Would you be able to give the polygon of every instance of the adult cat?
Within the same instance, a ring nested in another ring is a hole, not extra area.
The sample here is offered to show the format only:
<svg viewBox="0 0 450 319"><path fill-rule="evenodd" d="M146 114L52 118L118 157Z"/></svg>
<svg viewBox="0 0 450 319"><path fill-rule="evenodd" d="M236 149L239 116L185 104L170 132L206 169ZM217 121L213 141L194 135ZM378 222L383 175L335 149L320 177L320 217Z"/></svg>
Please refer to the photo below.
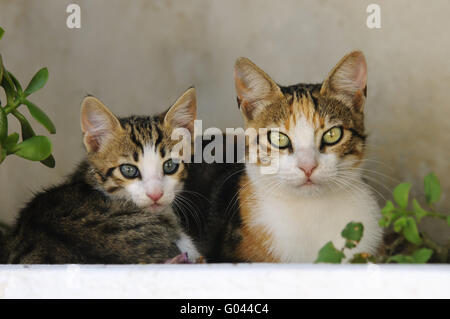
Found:
<svg viewBox="0 0 450 319"><path fill-rule="evenodd" d="M359 167L364 157L366 140L363 110L366 96L367 67L363 54L357 51L346 55L332 70L322 84L300 84L289 86L279 86L262 70L246 58L238 59L235 66L235 81L239 106L245 120L245 127L257 130L258 134L247 139L247 147L257 145L266 151L258 153L256 162L243 164L204 164L192 166L193 174L200 181L191 180L186 188L208 197L208 201L201 201L193 196L191 200L204 212L201 227L191 233L199 244L203 253L209 261L290 262L313 262L317 258L319 249L331 240L339 248L345 243L340 234L345 225L351 221L362 222L364 226L364 237L354 252L375 253L381 243L382 233L378 225L379 207L369 187L364 183ZM273 172L266 174L267 163L278 168Z"/></svg>

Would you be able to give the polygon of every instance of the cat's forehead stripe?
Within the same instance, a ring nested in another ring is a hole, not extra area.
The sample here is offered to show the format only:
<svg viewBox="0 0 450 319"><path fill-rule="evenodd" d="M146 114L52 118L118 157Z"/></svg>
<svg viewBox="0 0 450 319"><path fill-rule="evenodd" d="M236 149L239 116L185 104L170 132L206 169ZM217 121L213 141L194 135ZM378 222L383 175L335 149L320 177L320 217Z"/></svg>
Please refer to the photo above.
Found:
<svg viewBox="0 0 450 319"><path fill-rule="evenodd" d="M122 125L129 133L130 138L133 143L137 146L140 151L138 153L142 154L144 150L144 146L149 144L161 149L164 147L162 142L164 138L164 128L162 127L162 123L160 123L160 118L156 117L144 117L132 116L127 118L121 118L120 120ZM137 157L133 154L135 161Z"/></svg>

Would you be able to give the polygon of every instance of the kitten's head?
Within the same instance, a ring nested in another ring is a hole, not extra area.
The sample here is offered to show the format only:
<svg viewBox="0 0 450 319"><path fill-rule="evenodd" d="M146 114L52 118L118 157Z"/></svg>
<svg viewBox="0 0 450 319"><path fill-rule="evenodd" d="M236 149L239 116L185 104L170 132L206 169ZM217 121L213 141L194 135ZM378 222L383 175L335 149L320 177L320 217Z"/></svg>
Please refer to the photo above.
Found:
<svg viewBox="0 0 450 319"><path fill-rule="evenodd" d="M249 143L259 143L268 151L259 153L257 163L246 165L250 177L261 180L267 189L278 190L287 193L312 195L335 189L354 187L360 170L356 169L363 159L365 147L365 139L363 109L366 96L367 67L363 54L357 50L345 56L331 71L323 84L301 84L285 87L277 85L267 74L246 58L238 59L235 66L235 81L239 105L244 117L247 128L267 128L268 132L261 133ZM260 168L269 162L278 168L274 174L262 174Z"/></svg>
<svg viewBox="0 0 450 319"><path fill-rule="evenodd" d="M153 212L159 212L172 203L176 194L182 187L187 174L186 168L180 156L173 156L172 149L180 141L171 139L172 132L176 129L186 129L193 137L193 127L196 114L196 96L194 88L190 88L164 113L157 116L132 116L124 118L118 118L109 111L107 107L94 97L89 96L83 100L81 110L81 125L84 136L84 144L88 153L88 158L99 189L112 196L117 196L131 200L138 206Z"/></svg>

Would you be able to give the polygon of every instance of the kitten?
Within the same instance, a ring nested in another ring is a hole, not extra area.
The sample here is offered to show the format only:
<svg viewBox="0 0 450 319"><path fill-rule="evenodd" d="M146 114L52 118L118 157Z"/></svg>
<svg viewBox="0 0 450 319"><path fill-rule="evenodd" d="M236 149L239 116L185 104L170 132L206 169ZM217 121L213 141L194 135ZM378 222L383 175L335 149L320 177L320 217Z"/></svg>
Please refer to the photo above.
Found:
<svg viewBox="0 0 450 319"><path fill-rule="evenodd" d="M196 113L196 98L195 89L191 88L182 95L167 112L157 116L116 118L98 99L89 96L83 100L81 110L81 123L87 157L64 183L46 190L36 195L21 212L7 242L7 263L44 263L48 264L75 263L162 263L186 251L191 261L199 257L197 250L188 236L183 232L171 207L187 176L186 164L171 157L171 150L176 142L171 139L171 133L176 128L185 128L192 131Z"/></svg>
<svg viewBox="0 0 450 319"><path fill-rule="evenodd" d="M193 165L193 174L208 176L209 188L191 182L187 187L192 191L209 194L210 205L197 201L198 207L204 211L203 230L192 234L198 241L202 251L209 261L292 262L312 262L316 260L319 250L330 240L338 247L345 245L340 233L350 221L363 222L365 235L359 245L352 252L362 252L375 253L381 243L382 231L378 225L379 207L370 189L363 181L360 166L364 157L366 140L363 110L366 97L367 66L362 52L352 52L344 57L332 70L322 84L300 84L289 86L278 86L267 74L246 58L238 59L235 66L235 81L239 105L245 120L245 128L268 128L254 139L248 138L247 146L258 144L267 148L266 152L259 153L256 163L236 164ZM262 169L268 163L278 168L274 173L264 174Z"/></svg>

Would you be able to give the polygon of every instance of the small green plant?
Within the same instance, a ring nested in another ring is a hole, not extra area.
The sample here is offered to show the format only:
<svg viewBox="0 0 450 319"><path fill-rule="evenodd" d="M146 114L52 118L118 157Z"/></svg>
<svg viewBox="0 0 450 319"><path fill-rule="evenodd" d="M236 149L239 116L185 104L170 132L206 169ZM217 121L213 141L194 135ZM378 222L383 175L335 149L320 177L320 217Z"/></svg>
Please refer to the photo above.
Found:
<svg viewBox="0 0 450 319"><path fill-rule="evenodd" d="M6 97L6 104L3 105L0 100L0 164L4 161L7 156L13 154L32 161L39 161L49 167L55 167L55 161L52 155L52 144L48 138L40 135L36 135L31 125L24 115L18 109L21 105L25 105L31 116L41 124L52 134L56 132L55 127L51 120L41 109L28 99L29 96L43 87L47 82L49 74L47 68L43 68L35 74L24 91L19 82L13 74L6 69L0 54L0 85L4 90ZM19 122L21 126L21 133L22 141L19 143L19 134L15 132L9 134L8 129L8 115L16 118ZM0 26L0 40L5 32Z"/></svg>
<svg viewBox="0 0 450 319"><path fill-rule="evenodd" d="M411 183L403 183L397 186L393 192L393 196L394 202L388 200L385 206L381 211L382 217L379 221L380 227L387 228L392 227L394 232L398 234L397 238L391 243L386 245L384 254L376 257L366 253L355 254L349 261L351 263L365 263L369 262L384 263L425 263L430 261L433 256L434 261L441 262L449 262L449 245L443 246L435 242L424 232L419 231L418 225L424 217L436 218L445 222L450 226L450 217L441 213L436 212L434 203L438 202L441 196L441 189L439 181L435 174L431 173L425 177L424 186L426 200L429 207L425 210L415 198L410 203L409 196L411 187ZM316 262L335 263L341 263L345 256L344 250L355 248L363 236L364 226L360 223L350 222L341 233L342 237L346 239L345 245L340 251L335 247L332 242L328 242L319 252ZM398 253L401 246L401 253Z"/></svg>

